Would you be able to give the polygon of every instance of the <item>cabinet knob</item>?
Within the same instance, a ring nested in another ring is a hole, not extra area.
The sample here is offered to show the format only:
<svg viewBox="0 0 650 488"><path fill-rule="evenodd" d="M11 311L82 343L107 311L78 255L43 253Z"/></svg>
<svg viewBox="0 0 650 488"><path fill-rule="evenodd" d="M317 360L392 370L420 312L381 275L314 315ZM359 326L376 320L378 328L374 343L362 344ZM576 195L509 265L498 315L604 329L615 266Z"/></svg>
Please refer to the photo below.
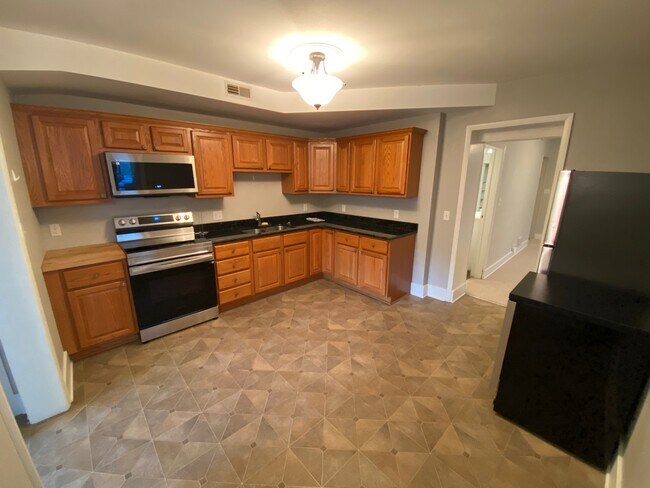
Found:
<svg viewBox="0 0 650 488"><path fill-rule="evenodd" d="M93 276L93 279L97 279L101 276L100 275L99 273L95 273Z"/></svg>
<svg viewBox="0 0 650 488"><path fill-rule="evenodd" d="M236 283L238 282L238 280L236 277L233 282Z"/></svg>
<svg viewBox="0 0 650 488"><path fill-rule="evenodd" d="M122 281L121 284L122 287L126 287L126 282L124 281Z"/></svg>

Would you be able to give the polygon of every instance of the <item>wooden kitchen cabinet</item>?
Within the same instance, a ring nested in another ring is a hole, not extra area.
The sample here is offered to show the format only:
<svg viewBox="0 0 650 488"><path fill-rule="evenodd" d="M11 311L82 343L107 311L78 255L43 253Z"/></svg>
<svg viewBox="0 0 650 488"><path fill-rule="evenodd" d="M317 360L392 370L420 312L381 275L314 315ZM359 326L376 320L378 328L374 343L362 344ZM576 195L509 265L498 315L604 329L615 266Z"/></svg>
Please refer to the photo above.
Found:
<svg viewBox="0 0 650 488"><path fill-rule="evenodd" d="M103 147L113 149L138 150L150 150L149 140L147 136L147 129L144 123L135 122L120 120L101 120L100 122L103 140Z"/></svg>
<svg viewBox="0 0 650 488"><path fill-rule="evenodd" d="M309 274L311 275L320 274L323 270L323 229L313 229L309 231L309 247L310 261Z"/></svg>
<svg viewBox="0 0 650 488"><path fill-rule="evenodd" d="M335 191L336 184L335 179L336 145L336 141L309 141L309 191L313 193L331 193Z"/></svg>
<svg viewBox="0 0 650 488"><path fill-rule="evenodd" d="M180 127L152 126L151 130L152 146L155 151L191 154L191 146L190 142L189 129Z"/></svg>
<svg viewBox="0 0 650 488"><path fill-rule="evenodd" d="M216 197L229 196L234 194L232 167L233 161L231 135L224 132L192 131L192 143L195 160L195 167L197 179L198 192L197 197Z"/></svg>
<svg viewBox="0 0 650 488"><path fill-rule="evenodd" d="M253 270L255 285L254 293L258 293L280 287L283 283L283 270L282 249L274 249L267 251L257 252L253 254Z"/></svg>
<svg viewBox="0 0 650 488"><path fill-rule="evenodd" d="M340 193L346 193L350 191L350 163L349 159L350 155L350 143L346 140L339 140L337 144L336 176L336 191Z"/></svg>
<svg viewBox="0 0 650 488"><path fill-rule="evenodd" d="M250 297L253 293L251 262L251 245L249 240L232 243L214 245L215 264L217 280L218 302L220 306L246 298Z"/></svg>
<svg viewBox="0 0 650 488"><path fill-rule="evenodd" d="M294 155L292 142L290 139L276 138L266 138L266 169L269 171L292 172Z"/></svg>
<svg viewBox="0 0 650 488"><path fill-rule="evenodd" d="M308 247L309 236L309 232L297 232L283 235L283 241L284 279L284 283L287 284L306 279L310 274L310 259Z"/></svg>
<svg viewBox="0 0 650 488"><path fill-rule="evenodd" d="M377 142L376 181L375 194L387 196L412 197L417 196L419 187L419 180L424 130L419 129L410 129L403 131L398 131L378 137Z"/></svg>
<svg viewBox="0 0 650 488"><path fill-rule="evenodd" d="M96 203L104 201L108 198L107 186L101 157L97 123L92 117L57 113L46 110L35 112L18 110L14 112L14 120L32 206L68 205L84 203Z"/></svg>
<svg viewBox="0 0 650 488"><path fill-rule="evenodd" d="M72 359L78 359L92 355L133 340L137 337L138 331L132 300L124 253L117 244L101 244L46 252L42 268L44 277L62 344Z"/></svg>
<svg viewBox="0 0 650 488"><path fill-rule="evenodd" d="M360 249L359 254L359 262L357 286L362 290L375 294L383 296L386 294L387 284L387 273L388 257L384 254L374 252L364 249Z"/></svg>
<svg viewBox="0 0 650 488"><path fill-rule="evenodd" d="M334 277L334 279L356 286L357 285L358 259L359 252L358 247L358 236L336 231L335 236Z"/></svg>
<svg viewBox="0 0 650 488"><path fill-rule="evenodd" d="M334 231L329 229L323 229L322 244L322 271L325 276L332 276L334 273Z"/></svg>
<svg viewBox="0 0 650 488"><path fill-rule="evenodd" d="M124 276L121 281L115 281L108 283L69 291L67 295L75 326L80 347L87 348L126 336L131 336L136 330L135 321L131 307L131 299L126 279Z"/></svg>
<svg viewBox="0 0 650 488"><path fill-rule="evenodd" d="M234 170L249 171L262 171L265 169L266 155L266 148L265 139L263 136L244 134L233 134L232 138L233 156L233 166Z"/></svg>
<svg viewBox="0 0 650 488"><path fill-rule="evenodd" d="M309 191L308 151L308 143L304 141L293 141L292 145L293 153L293 172L282 175L282 189L283 193L305 193Z"/></svg>
<svg viewBox="0 0 650 488"><path fill-rule="evenodd" d="M350 143L350 151L349 159L350 169L350 192L355 193L372 194L374 190L375 176L375 169L377 145L377 138L363 138L361 139L353 139Z"/></svg>

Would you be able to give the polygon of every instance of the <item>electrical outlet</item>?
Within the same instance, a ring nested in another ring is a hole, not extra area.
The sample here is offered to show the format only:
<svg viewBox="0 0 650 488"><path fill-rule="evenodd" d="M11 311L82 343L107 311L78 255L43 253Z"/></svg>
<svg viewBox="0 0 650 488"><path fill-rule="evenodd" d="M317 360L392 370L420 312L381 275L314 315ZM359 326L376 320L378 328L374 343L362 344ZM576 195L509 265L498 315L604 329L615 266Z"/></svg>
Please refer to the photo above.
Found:
<svg viewBox="0 0 650 488"><path fill-rule="evenodd" d="M214 221L221 220L223 219L223 212L221 211L213 211L213 215L212 216Z"/></svg>
<svg viewBox="0 0 650 488"><path fill-rule="evenodd" d="M52 237L57 237L62 235L62 232L59 224L50 224L49 226L50 232Z"/></svg>
<svg viewBox="0 0 650 488"><path fill-rule="evenodd" d="M450 219L450 212L449 210L445 210L443 213L443 220L445 221L449 221Z"/></svg>
<svg viewBox="0 0 650 488"><path fill-rule="evenodd" d="M346 213L346 205L344 204L342 205L341 206L341 211L344 213Z"/></svg>
<svg viewBox="0 0 650 488"><path fill-rule="evenodd" d="M393 214L393 218L395 219L399 219L399 210L394 210Z"/></svg>
<svg viewBox="0 0 650 488"><path fill-rule="evenodd" d="M303 204L303 211L307 211L308 209L308 204Z"/></svg>

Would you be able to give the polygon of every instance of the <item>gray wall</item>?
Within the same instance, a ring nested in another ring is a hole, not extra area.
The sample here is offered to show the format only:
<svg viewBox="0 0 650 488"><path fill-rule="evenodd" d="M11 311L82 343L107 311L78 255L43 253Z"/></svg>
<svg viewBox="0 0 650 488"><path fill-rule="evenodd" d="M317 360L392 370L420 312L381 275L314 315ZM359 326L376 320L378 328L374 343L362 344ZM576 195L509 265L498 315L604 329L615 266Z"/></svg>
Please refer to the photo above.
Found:
<svg viewBox="0 0 650 488"><path fill-rule="evenodd" d="M541 239L543 232L547 211L551 201L551 192L556 164L559 150L560 139L556 138L552 138L545 141L544 151L544 155L535 204L535 210L529 236L533 240L536 236Z"/></svg>
<svg viewBox="0 0 650 488"><path fill-rule="evenodd" d="M527 239L530 231L545 145L542 140L508 142L504 144L505 149L499 177L489 246L485 266L490 267L509 253Z"/></svg>
<svg viewBox="0 0 650 488"><path fill-rule="evenodd" d="M468 125L563 113L575 113L575 117L566 166L573 169L608 171L649 172L650 168L650 145L647 140L650 129L650 117L646 114L650 103L650 71L644 66L641 70L600 69L556 74L498 84L496 104L492 107L451 112L447 115L432 245L429 284L446 288L450 268L455 212L458 197L466 129ZM454 288L465 282L465 267L458 263L453 283ZM452 211L452 219L448 222L441 220L444 209Z"/></svg>

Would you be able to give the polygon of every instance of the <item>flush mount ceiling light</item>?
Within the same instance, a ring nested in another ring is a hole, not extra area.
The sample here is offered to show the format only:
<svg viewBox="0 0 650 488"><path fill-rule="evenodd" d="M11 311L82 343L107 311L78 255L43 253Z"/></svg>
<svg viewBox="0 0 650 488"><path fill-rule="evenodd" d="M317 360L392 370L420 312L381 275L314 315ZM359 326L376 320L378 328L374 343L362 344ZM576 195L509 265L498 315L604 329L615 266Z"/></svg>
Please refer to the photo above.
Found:
<svg viewBox="0 0 650 488"><path fill-rule="evenodd" d="M328 74L325 68L325 53L316 51L309 54L309 58L312 63L311 70L308 74L304 73L300 76L294 79L292 83L293 88L298 92L306 103L314 106L317 110L330 102L339 90L343 87L343 83L338 77Z"/></svg>

